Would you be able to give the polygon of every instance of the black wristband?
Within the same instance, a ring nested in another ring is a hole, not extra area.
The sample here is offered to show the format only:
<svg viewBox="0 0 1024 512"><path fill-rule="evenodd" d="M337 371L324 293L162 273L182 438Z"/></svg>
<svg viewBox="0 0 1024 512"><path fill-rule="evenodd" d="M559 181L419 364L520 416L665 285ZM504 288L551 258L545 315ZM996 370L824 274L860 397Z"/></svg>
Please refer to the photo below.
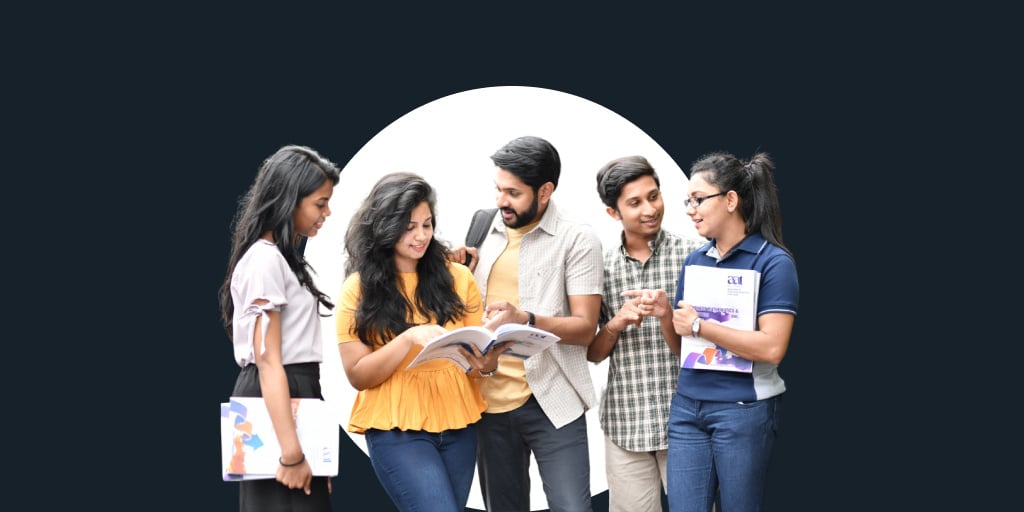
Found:
<svg viewBox="0 0 1024 512"><path fill-rule="evenodd" d="M304 462L305 461L305 457L304 453L303 453L300 459L297 461L293 463L287 463L289 464L284 463L282 459L279 456L279 462L281 466L286 467L293 467L298 465Z"/></svg>
<svg viewBox="0 0 1024 512"><path fill-rule="evenodd" d="M527 325L533 327L535 327L535 317L534 313L527 311L528 316L528 320L526 324Z"/></svg>

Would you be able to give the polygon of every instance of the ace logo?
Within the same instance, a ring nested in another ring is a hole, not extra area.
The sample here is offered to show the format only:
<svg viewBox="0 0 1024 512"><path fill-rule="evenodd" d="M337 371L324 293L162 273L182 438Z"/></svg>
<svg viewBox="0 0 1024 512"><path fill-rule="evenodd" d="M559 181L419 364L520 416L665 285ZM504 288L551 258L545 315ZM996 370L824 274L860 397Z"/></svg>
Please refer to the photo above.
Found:
<svg viewBox="0 0 1024 512"><path fill-rule="evenodd" d="M729 275L731 276L727 276L727 284L732 285L742 285L742 276L733 276Z"/></svg>

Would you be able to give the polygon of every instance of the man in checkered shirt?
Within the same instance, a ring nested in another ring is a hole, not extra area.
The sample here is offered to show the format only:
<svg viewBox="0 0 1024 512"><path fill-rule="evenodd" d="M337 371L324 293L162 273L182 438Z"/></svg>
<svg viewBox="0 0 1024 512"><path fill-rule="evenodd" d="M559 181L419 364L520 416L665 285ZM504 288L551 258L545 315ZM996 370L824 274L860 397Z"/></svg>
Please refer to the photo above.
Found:
<svg viewBox="0 0 1024 512"><path fill-rule="evenodd" d="M659 177L643 156L628 156L609 161L597 172L597 189L608 214L622 224L621 244L604 251L603 301L601 305L600 328L588 348L587 360L597 363L609 357L607 387L600 404L600 424L603 430L610 511L662 511L661 493L666 484L667 426L671 399L676 387L680 363L664 341L657 316L645 319L638 291L663 289L672 298L685 256L706 242L680 237L661 229L664 210Z"/></svg>

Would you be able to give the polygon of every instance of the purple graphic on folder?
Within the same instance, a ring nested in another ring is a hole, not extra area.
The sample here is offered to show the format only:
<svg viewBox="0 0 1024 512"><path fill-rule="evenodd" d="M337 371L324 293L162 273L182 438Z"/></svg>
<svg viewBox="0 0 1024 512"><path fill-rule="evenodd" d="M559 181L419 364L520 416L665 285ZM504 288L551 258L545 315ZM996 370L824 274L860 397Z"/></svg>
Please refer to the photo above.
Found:
<svg viewBox="0 0 1024 512"><path fill-rule="evenodd" d="M730 317L730 313L724 310L716 311L698 311L699 315L702 319L707 320L713 320L720 323L724 323L728 321Z"/></svg>
<svg viewBox="0 0 1024 512"><path fill-rule="evenodd" d="M685 353L681 367L699 369L710 367L720 370L727 370L743 372L752 372L752 361L737 356L717 345L699 350ZM734 317L736 312L730 308L704 307L695 307L701 319L721 323L725 323Z"/></svg>
<svg viewBox="0 0 1024 512"><path fill-rule="evenodd" d="M699 369L708 365L712 365L720 369L724 366L735 368L735 371L748 372L752 371L752 361L736 356L719 346L715 345L714 348L707 348L700 352L689 352L684 359L682 367Z"/></svg>

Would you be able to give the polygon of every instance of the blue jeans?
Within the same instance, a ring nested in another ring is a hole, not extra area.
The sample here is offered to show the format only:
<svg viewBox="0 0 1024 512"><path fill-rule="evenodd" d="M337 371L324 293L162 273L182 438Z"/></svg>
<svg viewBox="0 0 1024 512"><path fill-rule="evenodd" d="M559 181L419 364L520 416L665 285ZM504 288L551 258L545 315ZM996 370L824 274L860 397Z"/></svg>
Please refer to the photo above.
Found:
<svg viewBox="0 0 1024 512"><path fill-rule="evenodd" d="M438 433L419 431L383 430L369 429L365 435L371 465L384 489L400 511L464 511L472 485L477 443L475 424L465 428L448 430Z"/></svg>
<svg viewBox="0 0 1024 512"><path fill-rule="evenodd" d="M746 403L704 401L687 398L677 392L672 399L668 429L667 492L670 509L674 512L710 512L717 488L720 493L722 509L729 512L752 512L761 511L769 462L777 432L781 410L781 396Z"/></svg>
<svg viewBox="0 0 1024 512"><path fill-rule="evenodd" d="M530 486L529 467L531 450L536 460L550 512L579 511L591 511L590 479L588 437L585 413L560 429L555 428L532 395L525 404L509 412L492 414L483 412L479 427L479 451L477 463L482 496L487 510L501 512L530 511Z"/></svg>

